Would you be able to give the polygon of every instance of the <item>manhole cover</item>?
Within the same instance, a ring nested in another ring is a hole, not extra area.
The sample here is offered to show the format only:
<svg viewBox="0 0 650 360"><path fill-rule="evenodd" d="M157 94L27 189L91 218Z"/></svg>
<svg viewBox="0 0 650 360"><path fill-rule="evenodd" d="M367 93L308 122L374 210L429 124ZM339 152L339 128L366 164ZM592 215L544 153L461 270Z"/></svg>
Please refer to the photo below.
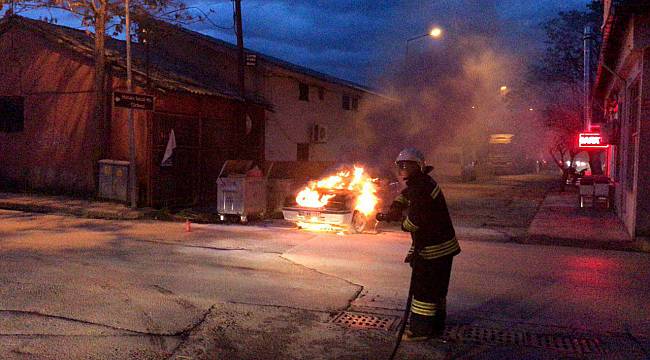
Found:
<svg viewBox="0 0 650 360"><path fill-rule="evenodd" d="M521 346L528 346L560 351L582 354L595 353L604 353L601 343L598 339L593 338L543 334L537 334L521 331L507 329L485 328L475 326L461 325L453 325L447 327L445 331L445 337L452 340L477 342L487 344L509 344Z"/></svg>
<svg viewBox="0 0 650 360"><path fill-rule="evenodd" d="M399 318L392 316L382 316L374 314L357 313L349 312L342 312L335 317L331 322L336 324L340 324L348 327L366 329L377 329L389 331L399 322Z"/></svg>

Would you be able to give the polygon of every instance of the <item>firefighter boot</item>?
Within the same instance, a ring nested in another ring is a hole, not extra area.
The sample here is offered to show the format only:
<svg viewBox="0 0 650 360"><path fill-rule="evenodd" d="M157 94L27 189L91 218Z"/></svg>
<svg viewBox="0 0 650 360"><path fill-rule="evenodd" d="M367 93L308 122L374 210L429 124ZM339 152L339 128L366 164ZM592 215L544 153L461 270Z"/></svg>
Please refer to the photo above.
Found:
<svg viewBox="0 0 650 360"><path fill-rule="evenodd" d="M437 308L435 314L433 317L433 326L432 333L433 337L440 337L444 335L446 318L446 298L443 298L438 301L438 310Z"/></svg>
<svg viewBox="0 0 650 360"><path fill-rule="evenodd" d="M410 330L406 330L402 336L402 341L407 342L416 342L429 340L431 337L428 335L415 334Z"/></svg>
<svg viewBox="0 0 650 360"><path fill-rule="evenodd" d="M429 316L425 316L415 313L411 312L410 320L409 325L409 329L403 334L402 341L412 342L415 341L424 341L434 337L433 331L433 317Z"/></svg>

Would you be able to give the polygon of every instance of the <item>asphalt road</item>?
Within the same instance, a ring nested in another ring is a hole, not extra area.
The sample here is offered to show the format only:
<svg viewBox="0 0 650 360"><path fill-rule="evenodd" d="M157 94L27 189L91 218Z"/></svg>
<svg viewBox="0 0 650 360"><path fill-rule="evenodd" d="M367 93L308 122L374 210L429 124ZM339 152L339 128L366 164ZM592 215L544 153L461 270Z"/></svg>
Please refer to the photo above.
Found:
<svg viewBox="0 0 650 360"><path fill-rule="evenodd" d="M350 235L316 234L264 224L249 226L195 225L189 234L180 223L107 221L7 211L0 211L0 358L7 359L373 359L385 358L390 351L395 332L345 327L331 323L343 309L395 320L405 300L409 268L400 261L411 242L406 235L387 228L379 234ZM546 246L521 245L506 241L524 231L543 195L545 180L533 177L504 179L486 184L443 186L460 234L462 254L456 257L448 301L450 327L458 332L459 343L406 345L398 356L405 359L466 358L549 358L577 355L598 358L648 358L650 327L647 299L650 294L650 257L646 254ZM462 326L481 332L501 331L516 337L536 335L596 343L596 351L583 353L549 351L549 345L522 346L491 340L468 342Z"/></svg>

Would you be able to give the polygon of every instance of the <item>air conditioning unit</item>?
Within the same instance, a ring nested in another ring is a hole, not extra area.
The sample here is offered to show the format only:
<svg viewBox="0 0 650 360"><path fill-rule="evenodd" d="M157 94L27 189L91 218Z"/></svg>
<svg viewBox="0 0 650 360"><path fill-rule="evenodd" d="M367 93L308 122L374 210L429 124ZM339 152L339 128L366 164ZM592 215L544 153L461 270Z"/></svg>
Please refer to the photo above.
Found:
<svg viewBox="0 0 650 360"><path fill-rule="evenodd" d="M311 129L311 142L314 143L326 143L328 140L328 128L325 126L318 124L314 124Z"/></svg>

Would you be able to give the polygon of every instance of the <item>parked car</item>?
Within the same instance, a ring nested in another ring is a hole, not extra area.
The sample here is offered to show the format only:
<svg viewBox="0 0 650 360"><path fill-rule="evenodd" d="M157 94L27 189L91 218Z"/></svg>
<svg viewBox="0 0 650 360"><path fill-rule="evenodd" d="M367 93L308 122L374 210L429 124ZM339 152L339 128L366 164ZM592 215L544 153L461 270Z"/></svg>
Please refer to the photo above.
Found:
<svg viewBox="0 0 650 360"><path fill-rule="evenodd" d="M295 223L300 227L326 231L349 231L355 233L360 233L373 229L376 223L374 217L375 212L386 212L392 201L397 197L402 186L395 175L386 170L369 169L368 173L374 180L377 190L376 194L379 201L373 212L367 216L363 213L355 209L359 193L346 189L320 190L321 195L327 195L332 196L325 206L319 208L300 206L296 199L297 192L305 188L307 184L298 189L295 193L288 197L282 210L285 220ZM332 174L337 172L333 171L326 174Z"/></svg>

